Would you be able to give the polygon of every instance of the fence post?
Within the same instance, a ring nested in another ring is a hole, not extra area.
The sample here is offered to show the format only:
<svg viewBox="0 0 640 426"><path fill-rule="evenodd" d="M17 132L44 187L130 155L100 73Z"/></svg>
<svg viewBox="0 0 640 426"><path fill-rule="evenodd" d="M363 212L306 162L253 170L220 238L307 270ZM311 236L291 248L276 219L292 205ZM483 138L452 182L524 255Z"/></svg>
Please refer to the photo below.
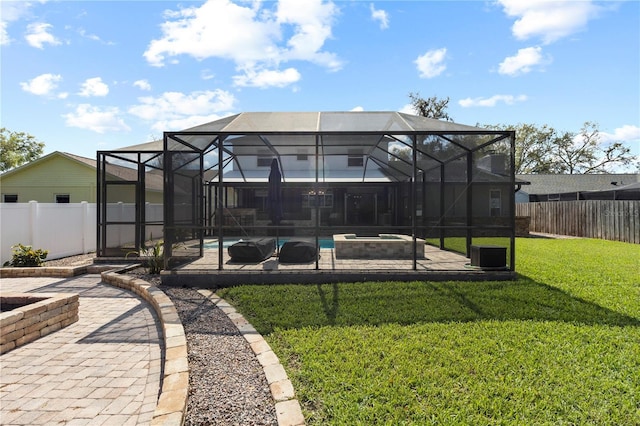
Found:
<svg viewBox="0 0 640 426"><path fill-rule="evenodd" d="M23 244L29 245L36 249L37 249L37 240L39 228L38 225L39 221L38 214L38 202L33 200L29 201L29 236L28 241Z"/></svg>
<svg viewBox="0 0 640 426"><path fill-rule="evenodd" d="M81 249L83 254L88 254L87 245L87 233L88 211L88 202L82 200L81 205L81 210L82 242Z"/></svg>

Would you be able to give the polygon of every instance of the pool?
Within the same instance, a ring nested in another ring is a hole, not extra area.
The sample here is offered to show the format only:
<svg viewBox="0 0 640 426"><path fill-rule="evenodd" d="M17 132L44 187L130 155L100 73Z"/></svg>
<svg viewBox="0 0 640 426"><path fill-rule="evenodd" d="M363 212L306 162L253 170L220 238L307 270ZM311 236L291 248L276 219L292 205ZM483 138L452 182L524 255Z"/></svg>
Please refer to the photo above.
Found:
<svg viewBox="0 0 640 426"><path fill-rule="evenodd" d="M320 238L318 241L321 249L334 249L334 242L332 238ZM219 245L217 239L212 241L208 241L203 244L203 249L217 249ZM242 240L243 239L225 239L223 242L223 247L226 248ZM279 238L278 240L280 248L281 246L290 239L287 238Z"/></svg>

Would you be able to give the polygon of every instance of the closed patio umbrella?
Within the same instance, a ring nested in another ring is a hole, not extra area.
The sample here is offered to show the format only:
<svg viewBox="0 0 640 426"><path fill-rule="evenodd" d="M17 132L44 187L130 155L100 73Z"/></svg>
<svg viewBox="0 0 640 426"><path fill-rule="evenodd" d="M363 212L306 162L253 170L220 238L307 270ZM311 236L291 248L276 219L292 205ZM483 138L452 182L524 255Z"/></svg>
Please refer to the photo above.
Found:
<svg viewBox="0 0 640 426"><path fill-rule="evenodd" d="M282 200L282 193L281 182L282 178L277 159L273 158L269 178L267 199L267 203L269 218L273 225L279 225L283 217Z"/></svg>
<svg viewBox="0 0 640 426"><path fill-rule="evenodd" d="M272 160L268 184L267 205L269 217L271 224L276 226L276 249L279 255L279 232L278 227L283 217L282 200L282 193L281 182L282 178L277 159Z"/></svg>

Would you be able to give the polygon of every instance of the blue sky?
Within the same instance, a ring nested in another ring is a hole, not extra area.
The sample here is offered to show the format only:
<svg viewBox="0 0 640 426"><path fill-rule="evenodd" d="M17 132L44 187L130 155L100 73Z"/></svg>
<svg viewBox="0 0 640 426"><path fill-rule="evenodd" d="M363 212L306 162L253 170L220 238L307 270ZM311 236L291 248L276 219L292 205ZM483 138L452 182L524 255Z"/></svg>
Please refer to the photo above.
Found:
<svg viewBox="0 0 640 426"><path fill-rule="evenodd" d="M623 141L640 155L640 1L620 1L366 1L286 0L274 1L1 1L1 127L32 134L46 144L45 152L65 151L95 159L97 150L109 150L161 138L164 130L179 130L244 111L307 111L392 110L410 112L408 94L415 91L423 97L450 98L448 113L457 122L465 124L547 124L559 130L578 132L586 120L599 123L602 142Z"/></svg>

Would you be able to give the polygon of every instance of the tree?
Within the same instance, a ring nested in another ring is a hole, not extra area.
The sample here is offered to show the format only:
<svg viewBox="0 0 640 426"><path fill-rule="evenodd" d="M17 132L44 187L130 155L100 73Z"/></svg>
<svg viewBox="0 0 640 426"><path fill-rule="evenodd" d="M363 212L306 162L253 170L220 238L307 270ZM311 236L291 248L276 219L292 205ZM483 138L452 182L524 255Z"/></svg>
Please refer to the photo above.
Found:
<svg viewBox="0 0 640 426"><path fill-rule="evenodd" d="M485 127L501 130L516 130L516 156L515 160L516 174L538 174L542 173L575 174L608 173L613 166L626 166L635 160L635 156L631 155L629 148L619 141L602 145L597 124L590 122L585 122L579 134L568 132L559 132L555 129L546 125L538 126L533 124L503 125L490 125Z"/></svg>
<svg viewBox="0 0 640 426"><path fill-rule="evenodd" d="M433 119L440 119L448 121L453 121L446 111L449 102L449 98L444 99L440 99L435 96L425 99L421 97L419 93L412 92L408 95L411 101L411 105L415 113L420 116ZM408 162L412 161L412 156L411 147L404 145L394 144L390 147L391 157L391 161L401 161ZM421 141L424 143L430 143L432 149L442 150L441 140L436 137Z"/></svg>
<svg viewBox="0 0 640 426"><path fill-rule="evenodd" d="M39 158L43 153L45 144L39 141L32 135L22 132L12 132L5 128L0 128L0 173Z"/></svg>
<svg viewBox="0 0 640 426"><path fill-rule="evenodd" d="M533 124L520 123L516 125L505 125L501 124L483 126L491 129L500 130L513 130L516 132L515 151L515 174L523 174L553 173L553 161L551 153L554 142L557 138L557 133L555 129L545 125L539 127ZM510 149L506 144L504 150Z"/></svg>
<svg viewBox="0 0 640 426"><path fill-rule="evenodd" d="M410 92L409 97L411 100L411 105L417 115L434 119L440 119L448 121L453 121L446 111L448 107L449 97L445 99L439 99L435 96L425 99L420 97L419 93Z"/></svg>
<svg viewBox="0 0 640 426"><path fill-rule="evenodd" d="M592 122L585 122L579 134L565 132L557 141L554 154L557 160L557 169L559 173L578 174L607 173L611 171L611 166L628 166L637 158L631 154L630 149L619 141L606 144L601 143L598 125Z"/></svg>

